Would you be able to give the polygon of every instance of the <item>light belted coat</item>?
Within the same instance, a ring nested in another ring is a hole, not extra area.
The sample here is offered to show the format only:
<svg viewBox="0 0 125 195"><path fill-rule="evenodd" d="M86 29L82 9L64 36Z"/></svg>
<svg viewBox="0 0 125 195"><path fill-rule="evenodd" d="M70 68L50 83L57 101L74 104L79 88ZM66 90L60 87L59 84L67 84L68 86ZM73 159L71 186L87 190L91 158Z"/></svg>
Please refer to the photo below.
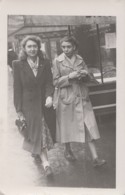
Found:
<svg viewBox="0 0 125 195"><path fill-rule="evenodd" d="M91 103L89 97L89 92L86 83L82 80L75 79L71 80L68 79L68 76L72 71L77 70L84 69L88 71L87 67L81 56L77 55L73 66L67 58L63 52L62 54L55 59L53 66L53 77L55 89L54 100L54 105L56 109L56 136L57 142L63 143L70 142L85 142L85 124L89 132L91 139L96 139L100 138L100 136L97 125L95 117Z"/></svg>
<svg viewBox="0 0 125 195"><path fill-rule="evenodd" d="M16 110L16 112L22 112L24 115L26 119L27 124L27 128L25 133L25 137L23 147L30 152L36 154L40 154L41 150L42 134L41 134L43 126L42 122L43 112L43 107L45 103L45 99L49 96L52 96L53 92L52 75L50 65L48 60L40 59L39 62L38 72L36 78L33 73L33 72L28 63L26 60L18 60L13 62L14 76L14 103Z"/></svg>

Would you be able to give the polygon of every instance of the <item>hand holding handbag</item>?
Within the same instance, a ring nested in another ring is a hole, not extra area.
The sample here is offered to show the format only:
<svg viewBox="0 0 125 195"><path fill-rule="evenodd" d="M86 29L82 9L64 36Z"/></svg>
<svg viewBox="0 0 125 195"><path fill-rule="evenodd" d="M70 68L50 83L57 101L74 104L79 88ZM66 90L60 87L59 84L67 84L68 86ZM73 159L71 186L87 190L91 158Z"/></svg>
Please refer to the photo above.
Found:
<svg viewBox="0 0 125 195"><path fill-rule="evenodd" d="M81 78L82 82L84 82L88 85L92 84L91 85L93 84L94 85L99 84L99 83L95 78L93 75L94 74L89 74L91 73L88 74L84 77Z"/></svg>
<svg viewBox="0 0 125 195"><path fill-rule="evenodd" d="M26 123L26 119L25 121L24 117L17 117L19 118L15 120L15 123L18 129L20 134L25 137L26 133L27 124Z"/></svg>

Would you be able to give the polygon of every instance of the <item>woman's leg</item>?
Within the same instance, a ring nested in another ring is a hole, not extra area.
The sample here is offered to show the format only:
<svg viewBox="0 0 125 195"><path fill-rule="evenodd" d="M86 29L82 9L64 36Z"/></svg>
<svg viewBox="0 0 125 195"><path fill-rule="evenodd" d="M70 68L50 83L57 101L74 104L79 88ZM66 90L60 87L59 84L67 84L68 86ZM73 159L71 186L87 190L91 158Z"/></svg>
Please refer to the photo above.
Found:
<svg viewBox="0 0 125 195"><path fill-rule="evenodd" d="M47 149L45 147L43 150L42 148L41 157L42 163L44 168L47 166L49 166L48 157L47 153Z"/></svg>
<svg viewBox="0 0 125 195"><path fill-rule="evenodd" d="M97 152L95 144L95 141L93 140L88 142L89 147L92 157L93 160L97 158L98 158Z"/></svg>
<svg viewBox="0 0 125 195"><path fill-rule="evenodd" d="M96 148L95 141L96 140L92 139L92 137L86 125L85 126L85 137L86 135L85 139L87 140L88 144L91 154L93 161L93 166L100 166L106 163L106 161L102 159L99 159L98 156Z"/></svg>
<svg viewBox="0 0 125 195"><path fill-rule="evenodd" d="M70 142L66 143L65 144L65 150L64 154L66 159L72 161L76 160L76 159L72 151L70 144Z"/></svg>
<svg viewBox="0 0 125 195"><path fill-rule="evenodd" d="M41 156L42 164L47 176L52 174L52 171L48 160L47 149L48 148L44 148L43 150L42 148Z"/></svg>
<svg viewBox="0 0 125 195"><path fill-rule="evenodd" d="M103 159L99 159L98 156L95 144L95 140L91 140L93 141L89 141L88 143L90 151L92 156L93 162L93 166L96 166L94 167L99 166L100 166L106 163L107 162Z"/></svg>
<svg viewBox="0 0 125 195"><path fill-rule="evenodd" d="M69 142L67 143L65 143L65 150L67 151L71 151L71 147Z"/></svg>

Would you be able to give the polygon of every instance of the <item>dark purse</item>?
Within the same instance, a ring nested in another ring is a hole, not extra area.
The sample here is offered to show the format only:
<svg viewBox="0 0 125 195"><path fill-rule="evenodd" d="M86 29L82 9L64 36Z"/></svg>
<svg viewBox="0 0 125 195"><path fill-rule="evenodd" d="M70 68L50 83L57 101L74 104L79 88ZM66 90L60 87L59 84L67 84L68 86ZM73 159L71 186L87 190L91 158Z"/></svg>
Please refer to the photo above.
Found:
<svg viewBox="0 0 125 195"><path fill-rule="evenodd" d="M26 136L26 131L27 125L25 120L16 119L15 123L18 129L20 134L24 137Z"/></svg>
<svg viewBox="0 0 125 195"><path fill-rule="evenodd" d="M83 83L84 81L87 85L91 85L94 84L92 85L99 84L99 83L95 78L93 75L94 74L88 74L80 80L82 80Z"/></svg>

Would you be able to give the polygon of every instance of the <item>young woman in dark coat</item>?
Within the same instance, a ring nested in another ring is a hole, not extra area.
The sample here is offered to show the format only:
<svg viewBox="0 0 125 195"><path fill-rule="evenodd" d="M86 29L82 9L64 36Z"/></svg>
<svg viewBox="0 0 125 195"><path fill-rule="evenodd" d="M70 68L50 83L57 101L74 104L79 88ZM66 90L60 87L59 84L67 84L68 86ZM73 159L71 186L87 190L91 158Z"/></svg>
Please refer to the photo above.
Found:
<svg viewBox="0 0 125 195"><path fill-rule="evenodd" d="M41 157L41 161L45 171L47 175L53 173L48 160L47 152L52 146L52 141L49 130L44 119L43 109L45 106L49 109L52 105L52 96L53 92L52 77L51 69L49 61L43 57L42 53L40 49L41 45L41 39L36 36L26 36L21 43L21 50L19 56L19 60L13 61L14 79L14 103L17 114L20 120L26 120L26 126L24 138L23 149L30 151L32 155Z"/></svg>

